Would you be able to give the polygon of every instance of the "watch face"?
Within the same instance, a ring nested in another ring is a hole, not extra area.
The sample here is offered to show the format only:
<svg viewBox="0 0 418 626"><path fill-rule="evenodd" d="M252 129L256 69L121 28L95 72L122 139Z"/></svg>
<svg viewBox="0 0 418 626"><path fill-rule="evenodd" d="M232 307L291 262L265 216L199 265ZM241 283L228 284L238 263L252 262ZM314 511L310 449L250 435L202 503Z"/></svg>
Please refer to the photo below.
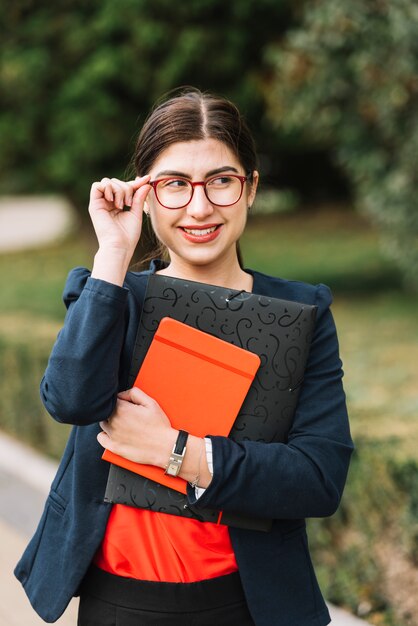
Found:
<svg viewBox="0 0 418 626"><path fill-rule="evenodd" d="M178 473L181 466L182 465L177 462L170 462L167 468L166 473L169 475L173 476L177 476Z"/></svg>
<svg viewBox="0 0 418 626"><path fill-rule="evenodd" d="M166 472L168 474L172 476L177 476L180 470L184 456L185 455L177 455L177 454L173 452L170 457Z"/></svg>
<svg viewBox="0 0 418 626"><path fill-rule="evenodd" d="M178 440L173 448L165 473L172 476L176 476L179 474L182 463L185 455L186 449L187 434L185 432L186 436L183 443L182 443L180 452L176 452L176 447L178 444ZM181 435L184 431L180 431Z"/></svg>

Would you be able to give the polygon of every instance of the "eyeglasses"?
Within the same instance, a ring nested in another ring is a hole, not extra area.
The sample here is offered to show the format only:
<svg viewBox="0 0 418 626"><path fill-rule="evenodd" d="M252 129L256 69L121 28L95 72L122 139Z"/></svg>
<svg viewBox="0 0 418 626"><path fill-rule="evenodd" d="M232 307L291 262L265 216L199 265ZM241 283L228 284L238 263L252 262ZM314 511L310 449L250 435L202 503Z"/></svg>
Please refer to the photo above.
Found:
<svg viewBox="0 0 418 626"><path fill-rule="evenodd" d="M242 195L244 183L251 177L232 174L220 175L212 177L205 181L200 181L192 182L183 178L174 177L157 179L149 183L153 188L158 202L167 209L178 209L186 207L192 200L194 192L196 186L202 186L206 196L210 203L218 206L225 207L234 205L239 201Z"/></svg>

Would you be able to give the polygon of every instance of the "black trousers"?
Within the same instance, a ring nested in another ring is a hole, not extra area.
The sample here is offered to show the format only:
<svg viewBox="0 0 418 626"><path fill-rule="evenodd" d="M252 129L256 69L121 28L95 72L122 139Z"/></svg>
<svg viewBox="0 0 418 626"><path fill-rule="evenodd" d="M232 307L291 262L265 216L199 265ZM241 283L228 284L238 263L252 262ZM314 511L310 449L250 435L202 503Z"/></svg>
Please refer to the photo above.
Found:
<svg viewBox="0 0 418 626"><path fill-rule="evenodd" d="M141 581L115 576L92 566L80 587L80 602L77 626L172 626L176 623L186 626L228 626L235 624L242 626L255 626L248 609L238 573L193 583L166 583Z"/></svg>

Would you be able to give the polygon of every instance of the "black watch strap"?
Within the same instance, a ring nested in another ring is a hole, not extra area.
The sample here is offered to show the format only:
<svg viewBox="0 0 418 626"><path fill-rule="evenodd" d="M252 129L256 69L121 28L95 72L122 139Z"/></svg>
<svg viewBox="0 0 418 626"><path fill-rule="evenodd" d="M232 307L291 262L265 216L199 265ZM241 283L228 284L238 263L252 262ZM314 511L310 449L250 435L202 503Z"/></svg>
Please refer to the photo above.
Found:
<svg viewBox="0 0 418 626"><path fill-rule="evenodd" d="M187 442L188 436L190 434L183 430L179 430L179 432L174 448L174 453L178 454L182 454Z"/></svg>
<svg viewBox="0 0 418 626"><path fill-rule="evenodd" d="M165 469L165 473L172 476L176 476L179 474L186 450L186 445L189 434L186 431L180 430L175 443L167 465Z"/></svg>

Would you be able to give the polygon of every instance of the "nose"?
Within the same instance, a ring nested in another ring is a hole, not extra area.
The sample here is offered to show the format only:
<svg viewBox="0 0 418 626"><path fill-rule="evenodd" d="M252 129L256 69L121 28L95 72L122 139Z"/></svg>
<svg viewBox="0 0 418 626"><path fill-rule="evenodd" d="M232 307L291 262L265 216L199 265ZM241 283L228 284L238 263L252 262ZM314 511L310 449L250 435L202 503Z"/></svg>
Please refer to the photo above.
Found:
<svg viewBox="0 0 418 626"><path fill-rule="evenodd" d="M196 219L201 220L212 214L215 209L206 196L203 185L196 185L194 188L194 193L191 201L187 207L187 214L192 217Z"/></svg>

